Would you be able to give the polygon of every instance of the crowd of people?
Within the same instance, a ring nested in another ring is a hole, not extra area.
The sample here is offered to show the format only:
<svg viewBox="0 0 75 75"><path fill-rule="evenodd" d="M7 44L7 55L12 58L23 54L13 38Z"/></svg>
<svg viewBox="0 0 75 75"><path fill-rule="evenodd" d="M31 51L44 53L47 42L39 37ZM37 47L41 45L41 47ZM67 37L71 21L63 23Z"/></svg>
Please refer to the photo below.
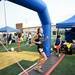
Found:
<svg viewBox="0 0 75 75"><path fill-rule="evenodd" d="M15 34L11 33L6 34L8 33L3 33L5 34L1 35L2 37L0 39L4 40L5 41L9 44L13 43L18 42L18 37L19 37L21 41L25 41L25 40L29 41L29 45L31 42L32 35L30 32L26 33L26 35L22 34L24 33L13 33ZM20 38L19 36L20 34Z"/></svg>

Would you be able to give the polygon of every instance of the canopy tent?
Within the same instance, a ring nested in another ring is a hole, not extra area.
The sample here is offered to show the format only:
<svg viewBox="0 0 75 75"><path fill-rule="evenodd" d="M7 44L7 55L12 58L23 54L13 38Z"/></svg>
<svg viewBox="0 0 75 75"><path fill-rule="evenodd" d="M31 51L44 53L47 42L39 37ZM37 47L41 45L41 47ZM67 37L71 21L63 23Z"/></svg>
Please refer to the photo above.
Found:
<svg viewBox="0 0 75 75"><path fill-rule="evenodd" d="M6 33L11 32L20 32L20 30L19 29L15 29L11 27L7 26L0 28L0 32L8 32Z"/></svg>
<svg viewBox="0 0 75 75"><path fill-rule="evenodd" d="M58 23L56 24L56 28L71 28L75 27L75 15L70 18L60 23Z"/></svg>
<svg viewBox="0 0 75 75"><path fill-rule="evenodd" d="M18 29L15 29L11 27L7 26L0 28L0 32L2 32L6 33L6 36L4 40L5 42L4 43L7 44L8 40L8 38L9 34L7 33L14 32L22 32ZM3 43L3 41L1 42ZM3 38L4 38L4 37L3 36Z"/></svg>

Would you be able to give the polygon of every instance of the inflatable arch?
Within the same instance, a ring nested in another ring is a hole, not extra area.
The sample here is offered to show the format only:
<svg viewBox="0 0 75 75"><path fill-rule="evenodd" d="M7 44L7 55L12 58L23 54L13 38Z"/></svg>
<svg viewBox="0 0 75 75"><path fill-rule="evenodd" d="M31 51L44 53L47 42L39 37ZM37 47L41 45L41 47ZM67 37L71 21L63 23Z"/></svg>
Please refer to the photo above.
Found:
<svg viewBox="0 0 75 75"><path fill-rule="evenodd" d="M47 36L48 38L48 40L45 40L43 46L44 44L44 51L46 54L48 58L50 56L51 42L51 24L48 12L46 5L42 0L7 0L9 1L17 4L25 7L32 10L36 11L41 21L43 30L44 38L44 40Z"/></svg>

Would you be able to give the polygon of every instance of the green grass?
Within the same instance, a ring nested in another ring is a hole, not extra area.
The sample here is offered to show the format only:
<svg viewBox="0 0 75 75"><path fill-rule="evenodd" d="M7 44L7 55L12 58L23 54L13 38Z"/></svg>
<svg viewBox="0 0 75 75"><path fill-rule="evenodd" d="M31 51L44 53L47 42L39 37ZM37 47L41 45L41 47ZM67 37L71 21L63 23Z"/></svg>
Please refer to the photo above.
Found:
<svg viewBox="0 0 75 75"><path fill-rule="evenodd" d="M53 49L55 41L56 37L52 36L51 39L51 46Z"/></svg>
<svg viewBox="0 0 75 75"><path fill-rule="evenodd" d="M37 52L37 46L35 45L32 46L30 47L31 46L21 47L21 50L26 51Z"/></svg>
<svg viewBox="0 0 75 75"><path fill-rule="evenodd" d="M17 48L18 47L17 43L13 43L9 45L10 44L8 44L4 46L8 49L9 49L13 47L13 48ZM6 51L4 47L1 45L0 46L0 51ZM24 42L21 42L21 46L24 46Z"/></svg>
<svg viewBox="0 0 75 75"><path fill-rule="evenodd" d="M25 51L37 52L37 47L38 46L34 45L30 47L29 45L25 46L25 42L21 42L21 46L20 50ZM17 46L18 48L17 43L12 43L11 45L7 45L6 48L8 48L9 51L12 47L16 49L14 50L18 50ZM0 52L6 52L6 51L3 46L0 46Z"/></svg>
<svg viewBox="0 0 75 75"><path fill-rule="evenodd" d="M1 70L0 70L0 75L18 75L19 73L22 72L21 68L19 68L19 66L17 64L14 64ZM24 42L21 43L21 49L22 51L31 51L31 52L37 52L37 46L36 45L34 45L30 47L29 45L25 46L25 43ZM31 61L25 61L24 59L23 61L20 61L21 64L24 68L25 69L29 67L37 61L31 62ZM15 50L18 50L18 48L17 48L17 43L13 43L14 44L8 45L7 48L10 49L11 47L14 47L15 48ZM3 52L6 51L2 46L0 46L0 52ZM16 48L15 47L16 47Z"/></svg>
<svg viewBox="0 0 75 75"><path fill-rule="evenodd" d="M21 72L23 71L21 69L16 63L12 65L5 68L1 70L0 71L0 75L17 75ZM20 64L24 67L22 68L26 69L35 63L36 61L33 62L29 61L22 60L21 62L20 60Z"/></svg>
<svg viewBox="0 0 75 75"><path fill-rule="evenodd" d="M75 56L65 56L64 60L60 63L51 75L75 75Z"/></svg>

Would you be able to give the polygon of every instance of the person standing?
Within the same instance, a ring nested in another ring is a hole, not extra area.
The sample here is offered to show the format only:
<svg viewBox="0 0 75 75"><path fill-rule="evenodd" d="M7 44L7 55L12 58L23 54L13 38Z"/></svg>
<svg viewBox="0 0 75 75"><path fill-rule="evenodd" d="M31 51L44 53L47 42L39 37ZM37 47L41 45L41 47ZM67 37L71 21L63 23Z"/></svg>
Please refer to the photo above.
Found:
<svg viewBox="0 0 75 75"><path fill-rule="evenodd" d="M20 46L21 40L20 42L21 34L22 33L18 33L18 51L20 51Z"/></svg>
<svg viewBox="0 0 75 75"><path fill-rule="evenodd" d="M29 45L31 45L31 41L32 37L31 33L29 31L28 38Z"/></svg>
<svg viewBox="0 0 75 75"><path fill-rule="evenodd" d="M8 40L9 46L12 42L12 34L9 34Z"/></svg>
<svg viewBox="0 0 75 75"><path fill-rule="evenodd" d="M57 37L55 43L55 52L56 56L60 56L60 53L59 55L60 51L60 48L61 44L60 35L57 35Z"/></svg>
<svg viewBox="0 0 75 75"><path fill-rule="evenodd" d="M66 48L66 53L70 55L72 55L72 41L70 40L66 42L66 47L65 50Z"/></svg>

